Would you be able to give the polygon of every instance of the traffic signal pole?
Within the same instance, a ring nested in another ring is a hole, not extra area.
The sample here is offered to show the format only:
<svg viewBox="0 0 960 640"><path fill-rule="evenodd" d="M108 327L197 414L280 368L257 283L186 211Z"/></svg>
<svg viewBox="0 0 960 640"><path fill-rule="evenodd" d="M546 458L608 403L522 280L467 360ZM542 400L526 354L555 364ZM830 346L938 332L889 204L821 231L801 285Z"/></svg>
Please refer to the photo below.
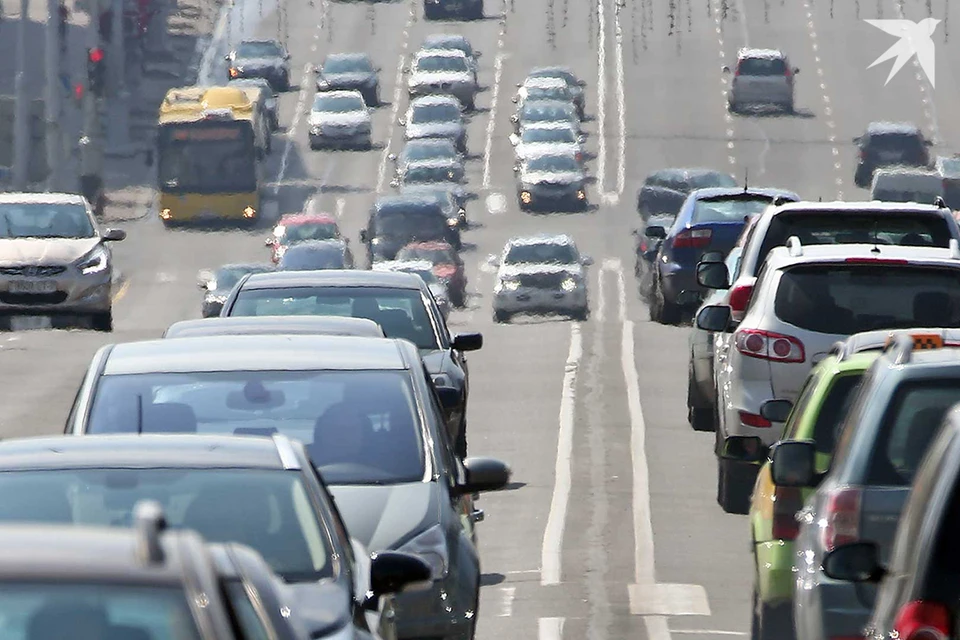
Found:
<svg viewBox="0 0 960 640"><path fill-rule="evenodd" d="M21 0L20 17L17 48L17 71L15 79L15 113L13 175L13 188L20 191L26 190L29 180L30 114L26 83L27 62L27 28L29 24L29 0Z"/></svg>
<svg viewBox="0 0 960 640"><path fill-rule="evenodd" d="M61 38L60 23L63 18L60 13L60 0L47 0L48 16L46 35L46 97L45 102L47 163L49 171L48 191L61 191L67 189L63 183L62 166L64 147L60 121L62 113L62 94L60 82L61 54Z"/></svg>
<svg viewBox="0 0 960 640"><path fill-rule="evenodd" d="M99 18L102 10L99 0L90 0L90 18L87 34L88 61L88 74L86 90L83 95L83 109L84 121L83 134L79 142L81 167L80 174L80 191L97 211L103 205L103 141L101 135L99 111L99 97L94 89L94 78L90 78L90 52L96 51L100 52Z"/></svg>

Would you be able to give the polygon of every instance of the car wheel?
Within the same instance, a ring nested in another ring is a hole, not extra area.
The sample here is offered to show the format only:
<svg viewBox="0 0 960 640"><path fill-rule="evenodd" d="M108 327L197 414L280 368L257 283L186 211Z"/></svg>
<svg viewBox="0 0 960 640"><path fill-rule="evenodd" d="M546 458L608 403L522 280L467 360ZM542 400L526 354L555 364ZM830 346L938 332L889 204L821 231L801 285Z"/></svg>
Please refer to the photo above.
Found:
<svg viewBox="0 0 960 640"><path fill-rule="evenodd" d="M792 640L796 637L793 622L792 613L789 605L770 606L761 601L755 584L752 597L753 606L751 620L751 640Z"/></svg>
<svg viewBox="0 0 960 640"><path fill-rule="evenodd" d="M459 432L454 446L456 455L461 459L467 458L467 436L466 432L467 426L465 417L461 419Z"/></svg>
<svg viewBox="0 0 960 640"><path fill-rule="evenodd" d="M451 303L457 308L464 308L466 305L466 293L465 289L461 289L451 293Z"/></svg>
<svg viewBox="0 0 960 640"><path fill-rule="evenodd" d="M756 475L756 465L739 463L735 461L722 459L718 457L717 502L726 513L737 514L748 514L750 498ZM723 443L718 429L716 438L718 445Z"/></svg>
<svg viewBox="0 0 960 640"><path fill-rule="evenodd" d="M91 323L94 330L102 332L113 332L113 321L112 310L110 311L96 313L91 316Z"/></svg>
<svg viewBox="0 0 960 640"><path fill-rule="evenodd" d="M496 323L506 323L510 321L511 317L509 313L502 310L494 310L493 318Z"/></svg>
<svg viewBox="0 0 960 640"><path fill-rule="evenodd" d="M728 111L732 114L736 114L740 112L740 106L737 102L729 101L728 104Z"/></svg>
<svg viewBox="0 0 960 640"><path fill-rule="evenodd" d="M289 74L285 74L281 79L279 88L281 92L289 92L291 88L291 84Z"/></svg>
<svg viewBox="0 0 960 640"><path fill-rule="evenodd" d="M585 306L572 314L572 318L577 321L587 321L589 317L589 306Z"/></svg>
<svg viewBox="0 0 960 640"><path fill-rule="evenodd" d="M863 165L859 165L856 170L854 180L855 185L860 188L867 188L872 177L869 171Z"/></svg>
<svg viewBox="0 0 960 640"><path fill-rule="evenodd" d="M703 432L710 432L715 430L713 418L714 413L712 407L710 407L704 398L695 379L692 363L688 367L688 386L687 397L688 421L694 431Z"/></svg>

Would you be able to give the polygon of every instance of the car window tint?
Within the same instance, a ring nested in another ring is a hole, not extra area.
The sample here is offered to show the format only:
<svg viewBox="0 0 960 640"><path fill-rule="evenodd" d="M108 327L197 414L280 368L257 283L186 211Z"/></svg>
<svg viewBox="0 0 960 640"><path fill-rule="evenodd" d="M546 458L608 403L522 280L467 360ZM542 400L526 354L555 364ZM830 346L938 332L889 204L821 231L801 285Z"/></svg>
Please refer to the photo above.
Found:
<svg viewBox="0 0 960 640"><path fill-rule="evenodd" d="M785 76L787 69L785 60L781 58L759 58L744 58L740 60L738 67L738 74L744 76Z"/></svg>
<svg viewBox="0 0 960 640"><path fill-rule="evenodd" d="M725 223L738 222L745 223L748 218L760 213L770 204L770 200L766 198L749 199L739 198L729 199L705 199L697 200L691 219L691 223Z"/></svg>
<svg viewBox="0 0 960 640"><path fill-rule="evenodd" d="M829 454L833 452L841 423L853 400L862 379L862 374L848 374L835 377L820 406L814 424L813 440L817 451L824 454Z"/></svg>
<svg viewBox="0 0 960 640"><path fill-rule="evenodd" d="M792 439L796 439L799 427L802 423L803 416L810 404L823 373L819 370L814 370L806 379L800 392L797 400L784 426L781 438L785 440Z"/></svg>

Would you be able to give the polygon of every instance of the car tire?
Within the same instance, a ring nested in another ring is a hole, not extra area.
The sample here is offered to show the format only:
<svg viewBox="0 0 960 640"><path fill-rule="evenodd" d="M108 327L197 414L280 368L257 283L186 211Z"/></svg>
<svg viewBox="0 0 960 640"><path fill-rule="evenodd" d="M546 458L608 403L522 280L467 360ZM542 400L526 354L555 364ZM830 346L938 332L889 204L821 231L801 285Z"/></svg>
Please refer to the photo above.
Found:
<svg viewBox="0 0 960 640"><path fill-rule="evenodd" d="M94 330L102 332L113 332L113 321L112 310L107 310L109 311L94 313L91 317L91 323Z"/></svg>
<svg viewBox="0 0 960 640"><path fill-rule="evenodd" d="M482 20L485 18L484 5L483 0L478 0L471 16L472 20Z"/></svg>
<svg viewBox="0 0 960 640"><path fill-rule="evenodd" d="M728 109L729 113L734 114L738 114L740 111L740 105L737 103L729 100L728 105Z"/></svg>
<svg viewBox="0 0 960 640"><path fill-rule="evenodd" d="M476 101L474 96L469 99L465 105L465 107L468 112L472 112L476 110Z"/></svg>
<svg viewBox="0 0 960 640"><path fill-rule="evenodd" d="M572 318L576 321L583 322L589 320L589 306L585 306L572 314Z"/></svg>
<svg viewBox="0 0 960 640"><path fill-rule="evenodd" d="M510 321L511 315L507 312L502 310L498 310L494 309L493 318L496 323L506 323Z"/></svg>
<svg viewBox="0 0 960 640"><path fill-rule="evenodd" d="M465 417L461 419L459 432L454 445L455 453L461 460L467 458L467 436L466 432L467 426Z"/></svg>
<svg viewBox="0 0 960 640"><path fill-rule="evenodd" d="M695 379L692 363L688 364L688 384L687 399L688 421L694 431L703 432L711 432L715 430L714 417L714 412L712 407L710 407L704 398Z"/></svg>
<svg viewBox="0 0 960 640"><path fill-rule="evenodd" d="M291 84L289 74L284 74L281 79L279 83L279 87L278 88L280 92L289 92L291 88Z"/></svg>
<svg viewBox="0 0 960 640"><path fill-rule="evenodd" d="M752 602L751 628L750 633L751 640L794 640L796 637L791 609L789 604L774 606L767 605L761 601L755 584L753 589Z"/></svg>
<svg viewBox="0 0 960 640"><path fill-rule="evenodd" d="M669 302L664 299L662 291L659 285L659 279L654 275L655 280L652 293L651 315L651 319L658 323L665 325L674 325L679 323L681 314L681 308L677 305Z"/></svg>
<svg viewBox="0 0 960 640"><path fill-rule="evenodd" d="M793 101L786 103L783 106L783 111L787 114L795 114L795 109Z"/></svg>
<svg viewBox="0 0 960 640"><path fill-rule="evenodd" d="M717 501L725 513L744 515L748 513L751 495L757 472L757 466L724 459L717 456ZM718 428L715 439L715 454L720 451L723 441Z"/></svg>
<svg viewBox="0 0 960 640"><path fill-rule="evenodd" d="M855 185L860 188L866 188L869 184L872 177L867 169L862 165L858 165L855 173L854 180Z"/></svg>
<svg viewBox="0 0 960 640"><path fill-rule="evenodd" d="M465 289L452 292L451 299L450 300L454 307L461 309L466 306L466 293Z"/></svg>

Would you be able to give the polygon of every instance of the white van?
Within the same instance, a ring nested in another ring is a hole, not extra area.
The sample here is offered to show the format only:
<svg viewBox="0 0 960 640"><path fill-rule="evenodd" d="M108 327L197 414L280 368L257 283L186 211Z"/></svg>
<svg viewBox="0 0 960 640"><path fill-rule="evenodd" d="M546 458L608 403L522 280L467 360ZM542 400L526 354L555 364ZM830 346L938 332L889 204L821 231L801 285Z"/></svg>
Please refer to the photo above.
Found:
<svg viewBox="0 0 960 640"><path fill-rule="evenodd" d="M936 204L936 199L944 197L943 178L938 173L914 168L891 168L878 169L874 174L871 190L871 199L890 202L914 202L920 204Z"/></svg>

